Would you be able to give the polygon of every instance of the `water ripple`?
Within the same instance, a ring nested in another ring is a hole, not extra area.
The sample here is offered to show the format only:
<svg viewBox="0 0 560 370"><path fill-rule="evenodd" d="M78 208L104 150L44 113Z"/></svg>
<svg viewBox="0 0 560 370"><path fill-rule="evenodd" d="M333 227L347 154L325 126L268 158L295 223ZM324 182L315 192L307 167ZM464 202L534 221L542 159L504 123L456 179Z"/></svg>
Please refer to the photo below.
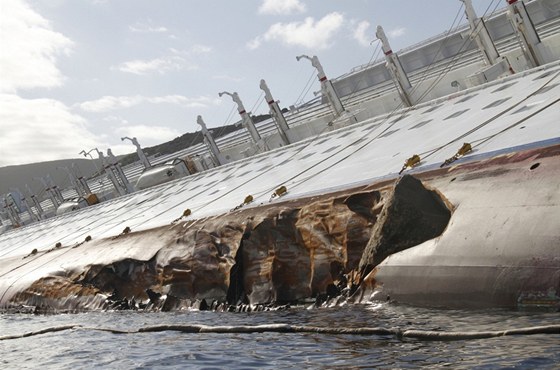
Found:
<svg viewBox="0 0 560 370"><path fill-rule="evenodd" d="M506 368L525 368L554 369L560 362L560 335L540 335L496 338L466 341L424 341L408 339L400 340L392 336L330 335L308 333L279 333L233 334L161 332L120 335L97 331L75 329L0 342L0 367L5 368L45 368L49 369L102 368L234 369L323 368L414 368L426 366L433 368L470 368L483 369ZM454 310L435 310L388 304L381 306L353 306L316 310L294 309L286 311L250 313L181 312L169 313L121 312L90 313L44 316L5 314L0 315L0 335L18 334L53 326L79 324L83 326L133 330L146 326L166 324L251 325L282 323L297 325L350 327L354 328L378 326L409 329L457 331L462 330L494 330L560 323L560 315L556 313L532 313L495 310L476 311Z"/></svg>

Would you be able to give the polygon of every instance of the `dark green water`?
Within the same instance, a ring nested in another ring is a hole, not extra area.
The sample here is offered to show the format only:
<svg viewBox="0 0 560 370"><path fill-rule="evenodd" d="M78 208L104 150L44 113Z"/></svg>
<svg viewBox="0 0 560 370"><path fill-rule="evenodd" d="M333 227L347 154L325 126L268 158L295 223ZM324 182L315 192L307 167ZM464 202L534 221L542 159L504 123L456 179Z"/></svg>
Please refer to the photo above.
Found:
<svg viewBox="0 0 560 370"><path fill-rule="evenodd" d="M393 336L378 336L268 333L246 334L189 334L174 332L119 334L82 329L74 329L23 338L0 341L0 368L49 368L58 369L91 368L197 368L201 369L290 368L451 368L475 368L484 369L505 368L560 369L560 335L513 336L476 340L442 341L401 340ZM326 309L293 309L285 311L250 313L183 312L171 313L115 312L48 315L0 314L0 336L22 333L59 325L78 324L89 327L130 330L153 325L169 324L252 325L279 323L297 325L349 327L381 327L407 329L453 331L476 331L499 330L554 324L560 324L560 313L517 312L497 310L435 310L391 304L377 305L357 305Z"/></svg>

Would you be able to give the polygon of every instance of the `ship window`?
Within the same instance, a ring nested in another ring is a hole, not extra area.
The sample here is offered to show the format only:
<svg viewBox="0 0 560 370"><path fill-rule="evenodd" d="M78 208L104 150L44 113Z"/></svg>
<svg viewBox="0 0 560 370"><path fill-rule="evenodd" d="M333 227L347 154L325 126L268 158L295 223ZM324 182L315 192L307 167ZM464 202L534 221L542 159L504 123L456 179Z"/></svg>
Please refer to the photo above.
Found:
<svg viewBox="0 0 560 370"><path fill-rule="evenodd" d="M531 105L524 105L524 106L513 112L512 114L515 114L525 111L529 110L534 107Z"/></svg>
<svg viewBox="0 0 560 370"><path fill-rule="evenodd" d="M242 177L252 172L251 170L244 172L241 174L237 175L238 179L240 177Z"/></svg>
<svg viewBox="0 0 560 370"><path fill-rule="evenodd" d="M507 97L507 98L497 100L482 108L483 110L486 109L492 108L498 106L502 104L508 100L512 98L511 97Z"/></svg>
<svg viewBox="0 0 560 370"><path fill-rule="evenodd" d="M550 76L556 72L557 71L549 71L533 79L533 81L535 81L539 79L545 78L549 76Z"/></svg>
<svg viewBox="0 0 560 370"><path fill-rule="evenodd" d="M478 94L472 94L474 95L470 95L466 96L455 103L455 104L459 104L467 101L471 99L477 95Z"/></svg>
<svg viewBox="0 0 560 370"><path fill-rule="evenodd" d="M399 131L398 129L396 130L389 131L384 134L378 137L381 138L387 137L393 134L398 131Z"/></svg>
<svg viewBox="0 0 560 370"><path fill-rule="evenodd" d="M328 153L336 149L337 147L338 146L335 146L331 147L323 152L321 153L324 154Z"/></svg>
<svg viewBox="0 0 560 370"><path fill-rule="evenodd" d="M391 123L395 123L409 116L407 115L401 115L391 122Z"/></svg>
<svg viewBox="0 0 560 370"><path fill-rule="evenodd" d="M351 132L353 131L349 131L341 135L340 134L338 138L343 138L353 133Z"/></svg>
<svg viewBox="0 0 560 370"><path fill-rule="evenodd" d="M149 201L151 201L155 198L147 198L145 199L144 199L134 204L135 208L136 207L140 205ZM145 194L150 194L154 192L152 191L150 191Z"/></svg>
<svg viewBox="0 0 560 370"><path fill-rule="evenodd" d="M213 173L209 173L206 177L207 180L212 178L216 176L219 173L215 172L211 172Z"/></svg>
<svg viewBox="0 0 560 370"><path fill-rule="evenodd" d="M414 129L419 128L427 124L432 121L431 118L430 120L426 120L419 123L415 125L408 129L410 130Z"/></svg>
<svg viewBox="0 0 560 370"><path fill-rule="evenodd" d="M445 118L443 119L446 120L450 119L455 118L469 111L469 109L464 109L466 110L461 110L456 112Z"/></svg>
<svg viewBox="0 0 560 370"><path fill-rule="evenodd" d="M365 132L369 132L373 130L379 126L381 124L374 124L366 126L365 126L362 131Z"/></svg>
<svg viewBox="0 0 560 370"><path fill-rule="evenodd" d="M189 187L190 183L187 183L183 185L177 189L177 193L183 192L185 189Z"/></svg>
<svg viewBox="0 0 560 370"><path fill-rule="evenodd" d="M202 185L200 184L195 186L192 188L188 190L191 191L192 191L200 187Z"/></svg>
<svg viewBox="0 0 560 370"><path fill-rule="evenodd" d="M423 114L425 113L429 113L434 111L443 105L441 104L437 105L431 107L425 111L424 110Z"/></svg>
<svg viewBox="0 0 560 370"><path fill-rule="evenodd" d="M312 152L310 153L309 153L298 159L302 160L310 157L316 153Z"/></svg>
<svg viewBox="0 0 560 370"><path fill-rule="evenodd" d="M496 89L491 92L492 93L494 93L502 91L509 88L510 87L516 84L518 82L514 82L512 83L508 83L510 84L503 85Z"/></svg>
<svg viewBox="0 0 560 370"><path fill-rule="evenodd" d="M538 105L539 105L545 101L547 100L541 100L539 101L533 102L525 105L518 109L512 113L510 114L514 114L529 110Z"/></svg>
<svg viewBox="0 0 560 370"><path fill-rule="evenodd" d="M261 168L258 170L256 171L262 172L267 170L271 168L272 166L270 165L266 165L268 166L265 166Z"/></svg>
<svg viewBox="0 0 560 370"><path fill-rule="evenodd" d="M233 174L228 174L228 175L220 180L220 181L224 182L222 181L226 181L233 177Z"/></svg>
<svg viewBox="0 0 560 370"><path fill-rule="evenodd" d="M354 145L362 142L367 140L368 138L364 136L365 137L362 137L359 139L353 142L352 145Z"/></svg>
<svg viewBox="0 0 560 370"><path fill-rule="evenodd" d="M314 143L314 145L319 145L324 143L330 139L328 138L326 138L318 142Z"/></svg>
<svg viewBox="0 0 560 370"><path fill-rule="evenodd" d="M237 169L240 169L250 164L252 162L247 161L249 162L246 162L240 165L239 166Z"/></svg>
<svg viewBox="0 0 560 370"><path fill-rule="evenodd" d="M291 159L289 158L285 160L278 164L278 166L281 166L290 162L291 162Z"/></svg>
<svg viewBox="0 0 560 370"><path fill-rule="evenodd" d="M542 88L534 93L533 95L537 95L545 93L555 88L560 85L560 84L553 84Z"/></svg>
<svg viewBox="0 0 560 370"><path fill-rule="evenodd" d="M221 191L219 190L221 189L218 189L208 194L209 195L213 195Z"/></svg>

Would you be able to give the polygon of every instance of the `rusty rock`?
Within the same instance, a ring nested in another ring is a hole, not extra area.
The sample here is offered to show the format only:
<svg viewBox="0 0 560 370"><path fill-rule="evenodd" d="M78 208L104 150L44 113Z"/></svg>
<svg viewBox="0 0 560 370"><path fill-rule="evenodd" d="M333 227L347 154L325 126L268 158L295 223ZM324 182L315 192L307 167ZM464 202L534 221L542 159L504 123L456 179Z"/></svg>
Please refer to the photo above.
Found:
<svg viewBox="0 0 560 370"><path fill-rule="evenodd" d="M309 253L301 242L301 238L295 227L298 209L284 209L270 213L248 233L244 236L242 251L244 271L243 281L247 297L250 304L295 300L309 296L310 266Z"/></svg>
<svg viewBox="0 0 560 370"><path fill-rule="evenodd" d="M105 299L109 308L114 302L126 303L123 308L135 301L134 307L167 310L190 309L190 301L225 302L232 307L244 307L248 305L269 304L277 305L301 300L327 292L327 287L337 285L344 281L343 274L357 268L360 257L370 237L372 228L381 208L381 194L375 191L350 194L346 193L295 203L246 210L216 218L176 223L171 226L122 235L98 241L92 248L107 249L111 254L119 250L121 257L109 258L107 263L87 265L62 271L57 279L65 282L54 287L45 280L39 280L30 288L12 299L13 304L41 304L61 309L77 296L88 296L100 300ZM153 254L146 261L133 257L147 254L135 254L138 247L149 243ZM60 304L53 303L49 297L55 289ZM92 308L86 299L78 309L86 310ZM92 288L86 292L83 287Z"/></svg>
<svg viewBox="0 0 560 370"><path fill-rule="evenodd" d="M425 188L421 181L410 175L405 175L397 181L393 189L387 196L385 200L385 205L373 229L371 238L366 247L359 264L359 271L361 280L388 256L398 252L420 244L423 242L441 235L445 229L451 217L452 206L443 195L436 191Z"/></svg>

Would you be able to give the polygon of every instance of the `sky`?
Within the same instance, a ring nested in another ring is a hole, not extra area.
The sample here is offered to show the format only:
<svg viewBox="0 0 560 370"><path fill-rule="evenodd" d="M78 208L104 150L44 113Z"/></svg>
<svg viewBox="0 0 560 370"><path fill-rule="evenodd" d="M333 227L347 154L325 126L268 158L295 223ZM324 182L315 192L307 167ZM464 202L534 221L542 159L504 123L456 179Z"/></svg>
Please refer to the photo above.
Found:
<svg viewBox="0 0 560 370"><path fill-rule="evenodd" d="M318 55L328 77L335 78L369 62L376 55L375 27L382 24L394 51L404 48L448 30L462 7L458 0L132 0L0 0L0 167L59 159L77 158L82 150L111 148L115 155L136 151L129 141L121 142L121 136L136 137L143 147L151 146L168 141L185 133L200 130L195 118L200 114L210 129L237 122L236 106L229 96L218 97L219 91L238 92L247 110L256 115L269 112L258 83L264 78L276 100L284 107L313 99L313 92L320 90L315 71L308 60L296 61L296 55ZM482 15L490 1L474 0L475 9ZM310 78L313 83L311 89L305 89Z"/></svg>

